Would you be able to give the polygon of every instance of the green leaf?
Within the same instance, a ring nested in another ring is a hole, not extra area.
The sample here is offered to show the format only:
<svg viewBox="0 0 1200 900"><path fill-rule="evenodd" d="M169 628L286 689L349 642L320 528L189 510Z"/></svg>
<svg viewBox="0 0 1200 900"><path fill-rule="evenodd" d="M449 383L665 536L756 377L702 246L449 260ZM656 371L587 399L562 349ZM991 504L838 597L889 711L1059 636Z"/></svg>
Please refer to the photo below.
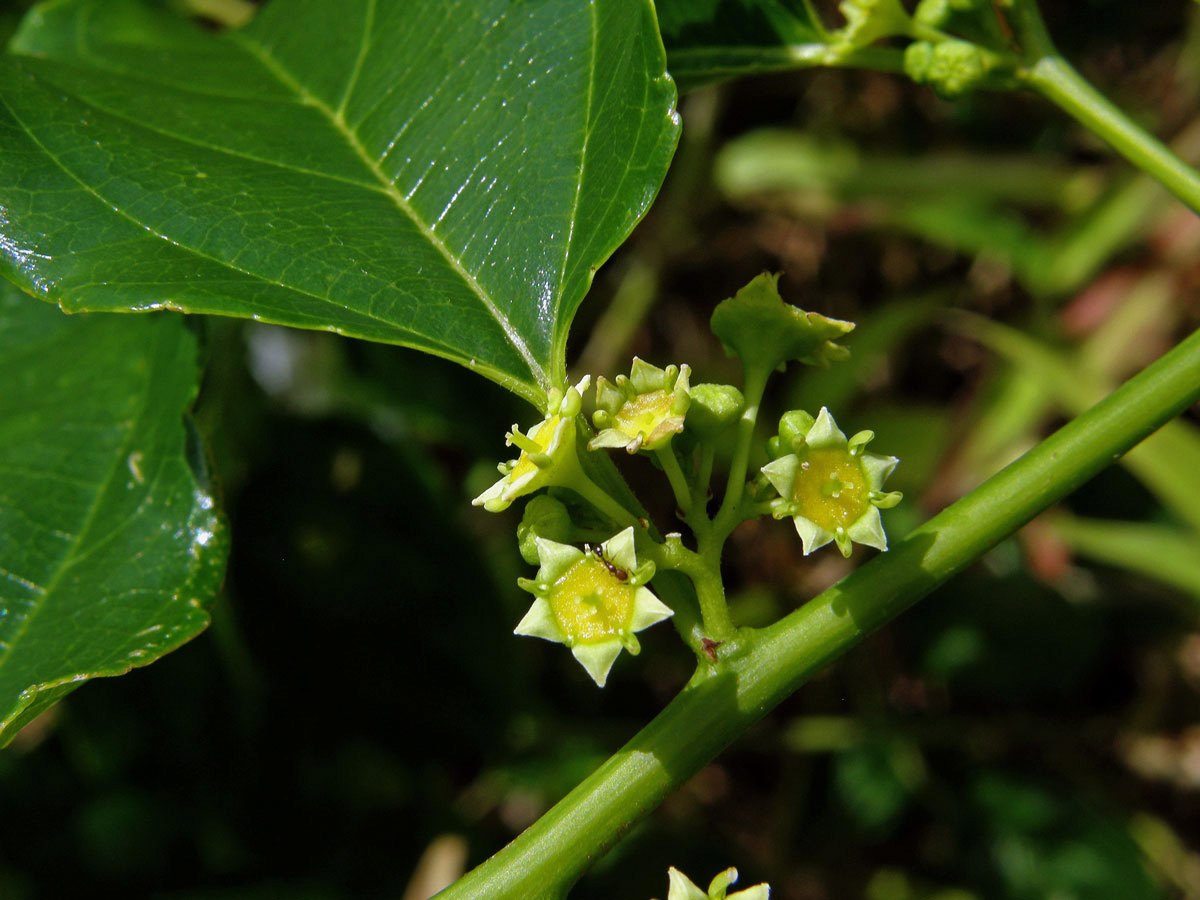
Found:
<svg viewBox="0 0 1200 900"><path fill-rule="evenodd" d="M34 8L0 69L0 263L17 282L70 310L174 309L245 317L409 346L461 362L535 402L564 381L566 330L597 268L626 237L658 191L679 134L674 95L649 0L535 0L512 7L506 0L273 0L243 30L214 33L135 0L67 0Z"/></svg>
<svg viewBox="0 0 1200 900"><path fill-rule="evenodd" d="M120 674L156 659L198 634L209 623L205 606L219 587L226 554L226 539L195 439L183 416L195 393L199 375L196 340L180 316L121 317L108 315L67 316L0 281L0 476L0 746L32 717L90 678Z"/></svg>
<svg viewBox="0 0 1200 900"><path fill-rule="evenodd" d="M829 53L828 36L808 0L657 0L659 26L667 48L669 69L683 91L689 91L705 85L747 75L824 64Z"/></svg>

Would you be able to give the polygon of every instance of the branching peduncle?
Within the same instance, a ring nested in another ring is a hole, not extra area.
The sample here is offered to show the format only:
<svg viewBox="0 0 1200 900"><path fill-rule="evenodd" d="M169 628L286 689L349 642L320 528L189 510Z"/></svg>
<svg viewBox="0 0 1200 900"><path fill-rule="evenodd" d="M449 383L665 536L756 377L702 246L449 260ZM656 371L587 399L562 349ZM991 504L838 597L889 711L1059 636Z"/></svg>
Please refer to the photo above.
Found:
<svg viewBox="0 0 1200 900"><path fill-rule="evenodd" d="M760 405L771 369L761 365L746 365L744 386L745 406L738 423L733 454L725 492L720 508L713 520L714 532L720 536L721 543L742 520L739 510L745 486L751 448Z"/></svg>
<svg viewBox="0 0 1200 900"><path fill-rule="evenodd" d="M672 448L668 445L655 451L656 457L662 466L667 477L679 510L686 516L690 513L692 506L692 492Z"/></svg>

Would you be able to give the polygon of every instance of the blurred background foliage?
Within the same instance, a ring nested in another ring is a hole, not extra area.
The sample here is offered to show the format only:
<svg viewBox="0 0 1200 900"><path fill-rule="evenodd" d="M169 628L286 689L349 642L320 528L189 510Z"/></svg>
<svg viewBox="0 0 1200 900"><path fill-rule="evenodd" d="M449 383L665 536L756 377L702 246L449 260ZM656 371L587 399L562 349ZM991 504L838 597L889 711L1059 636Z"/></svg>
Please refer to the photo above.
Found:
<svg viewBox="0 0 1200 900"><path fill-rule="evenodd" d="M209 633L147 670L90 685L31 725L0 758L0 898L153 897L174 900L417 898L501 846L653 716L690 675L688 652L667 628L646 632L642 657L622 660L602 693L559 647L509 636L526 603L513 533L520 511L489 517L468 504L493 478L505 428L533 414L493 385L435 358L325 335L210 320L210 368L197 412L219 471L235 539L229 575ZM907 494L887 524L898 535L980 481L1200 323L1200 221L1057 112L1031 96L982 94L949 103L890 74L820 70L754 78L683 98L684 140L658 205L600 276L573 329L577 371L614 376L635 353L657 364L689 362L696 381L738 381L706 326L712 307L763 269L781 271L787 301L857 323L850 361L826 372L791 370L771 387L765 420L789 408L829 406L845 429L873 428L878 449L904 459L889 485ZM769 879L779 900L1200 897L1200 433L1194 415L1165 431L815 679L673 797L577 887L579 900L662 896L670 863L702 880L735 863L747 884ZM1190 2L1058 1L1043 4L1059 46L1099 87L1192 162L1200 161L1200 7ZM735 618L746 625L770 621L835 581L867 554L803 556L787 523L758 522L736 532L726 559ZM643 460L621 462L663 525L672 520L661 480ZM0 6L0 34L27 3Z"/></svg>

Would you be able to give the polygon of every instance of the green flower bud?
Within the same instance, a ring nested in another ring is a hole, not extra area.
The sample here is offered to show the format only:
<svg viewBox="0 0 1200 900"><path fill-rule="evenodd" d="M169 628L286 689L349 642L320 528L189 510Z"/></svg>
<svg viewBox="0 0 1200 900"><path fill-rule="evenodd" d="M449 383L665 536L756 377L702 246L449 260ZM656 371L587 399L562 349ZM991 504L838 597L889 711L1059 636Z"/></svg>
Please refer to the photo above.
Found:
<svg viewBox="0 0 1200 900"><path fill-rule="evenodd" d="M711 318L711 328L722 343L728 355L738 355L746 369L765 365L768 371L793 360L824 367L848 356L849 351L833 342L854 328L854 323L824 317L784 303L777 288L778 274L762 273L734 295L718 304Z"/></svg>
<svg viewBox="0 0 1200 900"><path fill-rule="evenodd" d="M789 423L787 439L780 435L777 445L791 450L761 469L780 497L772 503L772 514L777 519L791 517L801 538L805 556L831 542L835 542L843 555L849 557L854 542L886 551L887 543L879 511L896 505L902 497L898 492L885 493L881 490L884 481L897 464L899 459L865 452L865 446L875 436L869 431L860 431L847 441L826 408L822 410L801 438L790 436L805 419L795 416Z"/></svg>
<svg viewBox="0 0 1200 900"><path fill-rule="evenodd" d="M618 376L615 384L601 377L596 382L596 401L598 408L592 419L599 433L588 443L588 450L622 447L632 455L641 449L654 450L667 446L674 435L683 430L683 424L690 405L689 368L672 366L660 369L634 357L630 376Z"/></svg>
<svg viewBox="0 0 1200 900"><path fill-rule="evenodd" d="M702 891L685 875L671 866L668 873L669 879L669 889L668 900L769 900L770 888L765 883L731 894L727 894L728 888L738 880L738 871L734 868L729 868L718 874L710 883L707 893Z"/></svg>
<svg viewBox="0 0 1200 900"><path fill-rule="evenodd" d="M506 445L520 448L519 458L498 465L502 478L472 501L473 505L482 506L489 512L498 512L508 508L515 499L544 487L555 485L569 485L578 474L579 466L576 450L576 430L575 419L582 407L582 393L588 386L591 376L585 376L579 383L565 392L553 389L548 397L546 417L523 434L514 423L512 431L506 435Z"/></svg>
<svg viewBox="0 0 1200 900"><path fill-rule="evenodd" d="M535 540L540 537L565 542L570 540L576 529L566 506L558 500L546 494L542 494L530 499L525 507L522 519L517 529L518 544L522 558L530 565L537 565L539 561Z"/></svg>
<svg viewBox="0 0 1200 900"><path fill-rule="evenodd" d="M655 574L654 562L648 561L639 566L635 555L633 527L629 527L596 547L585 545L585 550L542 538L535 538L539 569L534 579L518 579L518 584L537 598L514 632L565 644L600 688L604 686L610 669L623 648L635 656L641 649L635 633L674 614L645 585Z"/></svg>
<svg viewBox="0 0 1200 900"><path fill-rule="evenodd" d="M730 385L704 383L691 387L691 405L687 413L686 424L702 438L714 438L737 421L744 409L745 401L741 391Z"/></svg>
<svg viewBox="0 0 1200 900"><path fill-rule="evenodd" d="M948 40L935 43L915 41L904 50L904 71L916 82L933 86L938 93L948 97L954 97L981 86L997 86L1004 83L1004 77L1012 71L1012 60L970 42L958 40Z"/></svg>
<svg viewBox="0 0 1200 900"><path fill-rule="evenodd" d="M769 439L767 445L768 454L772 460L798 451L804 446L805 438L815 421L811 415L802 410L794 410L786 413L780 419L778 434Z"/></svg>
<svg viewBox="0 0 1200 900"><path fill-rule="evenodd" d="M795 452L805 441L815 422L813 416L802 410L793 410L785 413L780 420L778 434L780 441L788 447L789 452Z"/></svg>

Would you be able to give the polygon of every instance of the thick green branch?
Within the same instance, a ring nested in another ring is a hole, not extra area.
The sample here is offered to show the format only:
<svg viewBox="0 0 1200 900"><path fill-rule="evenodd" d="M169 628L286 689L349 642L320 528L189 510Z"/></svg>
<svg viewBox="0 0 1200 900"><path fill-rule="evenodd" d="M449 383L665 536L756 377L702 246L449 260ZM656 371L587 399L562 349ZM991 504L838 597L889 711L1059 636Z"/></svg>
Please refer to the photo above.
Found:
<svg viewBox="0 0 1200 900"><path fill-rule="evenodd" d="M563 897L571 885L629 829L750 726L816 672L1106 466L1200 397L1200 335L1199 331L1118 390L868 564L768 629L751 635L739 633L740 651L714 668L703 667L675 700L631 741L510 845L438 896L444 900L487 897L491 900L546 900Z"/></svg>

